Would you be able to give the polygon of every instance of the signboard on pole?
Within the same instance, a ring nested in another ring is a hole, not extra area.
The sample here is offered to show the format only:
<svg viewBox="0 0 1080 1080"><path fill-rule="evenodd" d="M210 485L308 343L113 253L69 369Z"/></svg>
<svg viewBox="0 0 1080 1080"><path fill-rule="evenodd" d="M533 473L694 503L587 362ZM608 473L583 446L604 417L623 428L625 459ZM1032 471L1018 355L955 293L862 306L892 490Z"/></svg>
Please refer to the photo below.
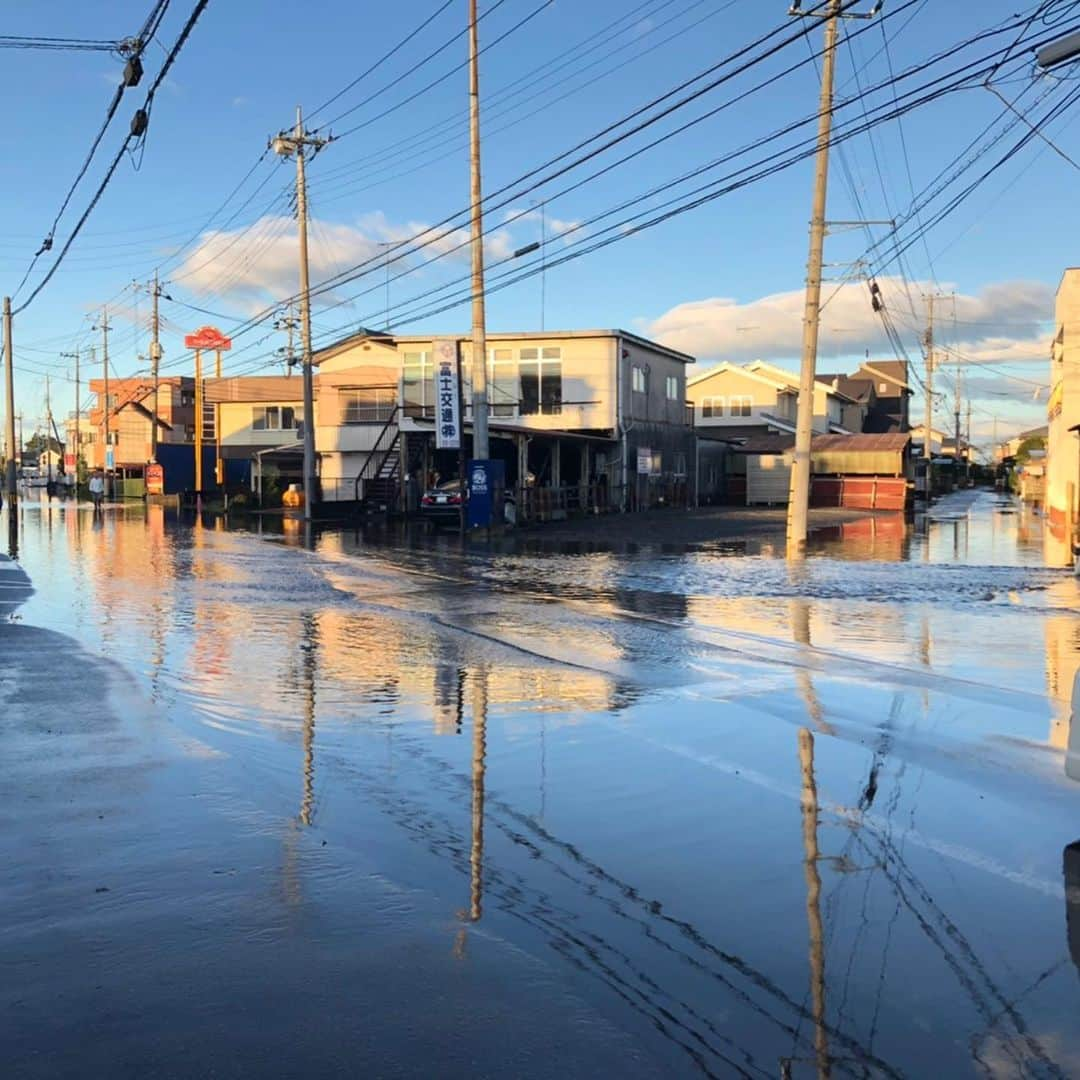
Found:
<svg viewBox="0 0 1080 1080"><path fill-rule="evenodd" d="M115 451L114 446L110 445L106 447L105 460L105 468L112 471L115 467Z"/></svg>
<svg viewBox="0 0 1080 1080"><path fill-rule="evenodd" d="M457 339L443 339L433 342L436 408L435 417L436 449L461 449L461 406L459 388L460 358Z"/></svg>
<svg viewBox="0 0 1080 1080"><path fill-rule="evenodd" d="M184 339L185 347L195 350L218 351L227 351L231 349L231 339L227 337L217 328L209 326L203 326L191 334L186 335Z"/></svg>

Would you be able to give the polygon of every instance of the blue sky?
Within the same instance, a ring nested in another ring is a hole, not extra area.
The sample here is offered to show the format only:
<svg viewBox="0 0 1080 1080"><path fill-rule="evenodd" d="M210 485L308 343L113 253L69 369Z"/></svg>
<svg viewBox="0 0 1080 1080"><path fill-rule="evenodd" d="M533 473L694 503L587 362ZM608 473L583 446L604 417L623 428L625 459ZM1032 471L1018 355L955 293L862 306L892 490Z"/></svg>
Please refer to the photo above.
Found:
<svg viewBox="0 0 1080 1080"><path fill-rule="evenodd" d="M264 159L206 235L200 230L261 155L270 134L291 123L298 102L311 113L440 6L433 0L369 6L326 0L298 8L212 0L156 100L142 162L125 160L61 270L16 322L19 405L29 420L41 412L44 372L53 372L63 412L71 407L70 363L58 353L97 342L86 315L115 298L112 360L119 375L138 371L148 338L149 300L125 287L163 267L166 364L184 356L179 334L213 319L175 303L180 300L241 320L295 289L295 235L286 200L292 165ZM795 367L813 165L807 162L544 275L546 327L623 326L663 337L709 361L762 357ZM784 3L767 0L654 0L648 3L556 0L483 56L486 192L501 187L786 20ZM999 414L1002 431L1041 423L1044 406L1032 398L1046 378L1045 345L1057 279L1075 255L1077 170L1043 142L1026 148L908 254L912 303L898 278L881 280L909 352L916 356L923 290L958 295L938 304L940 341L993 366L969 371L979 433ZM458 0L394 57L311 120L319 125L358 105L329 130L344 134L310 164L313 282L465 207L468 196L465 70L380 118L381 114L465 60L464 36L427 64L420 61L465 27L466 0ZM0 245L2 291L13 292L46 231L104 115L121 67L109 54L5 51L0 86L13 107L0 178L9 226ZM974 89L930 103L902 121L907 162L895 121L850 142L834 160L828 217L885 219L903 213L919 191L1002 106L987 90ZM584 230L558 236L566 228L816 109L817 71L809 65L567 196L545 203L549 259L557 259ZM1015 13L1011 0L959 5L927 1L893 17L882 28L851 22L837 61L840 93L887 78L889 58L896 72ZM120 39L139 28L151 4L89 0L79 5L22 5L7 13L7 33ZM825 311L820 368L834 371L865 352L889 357L862 282L844 287ZM383 273L379 270L330 300L371 288L371 294L314 314L317 344L357 325L382 323ZM539 327L541 282L535 277L489 298L491 329ZM146 87L128 95L57 234L57 247L88 200ZM809 54L801 41L758 70L704 97L650 134L669 130ZM416 266L390 288L393 305L466 273L461 251L430 267ZM284 340L265 325L238 339L233 371L255 370ZM540 0L504 0L481 22L481 44L493 40L540 6ZM489 237L489 261L540 237L536 209ZM468 305L425 320L414 304L394 313L407 331L467 328ZM1015 62L1002 77L1002 93L1063 93ZM847 265L867 248L863 230L831 236L826 261ZM1070 111L1047 128L1059 150L1080 160L1080 135ZM174 0L158 37L169 47L191 6ZM553 184L490 215L489 227L559 188ZM154 43L147 53L147 83L160 65L165 49ZM41 279L35 271L17 302ZM952 367L942 381L951 395Z"/></svg>

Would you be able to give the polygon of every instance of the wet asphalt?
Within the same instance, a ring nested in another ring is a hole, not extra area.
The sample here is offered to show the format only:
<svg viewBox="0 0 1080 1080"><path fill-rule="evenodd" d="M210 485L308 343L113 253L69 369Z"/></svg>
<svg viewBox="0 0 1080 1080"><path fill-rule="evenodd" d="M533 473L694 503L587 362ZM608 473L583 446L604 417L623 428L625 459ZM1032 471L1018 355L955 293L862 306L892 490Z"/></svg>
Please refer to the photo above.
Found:
<svg viewBox="0 0 1080 1080"><path fill-rule="evenodd" d="M805 565L787 565L773 538L630 535L615 518L603 539L461 547L457 539L328 529L307 546L286 525L236 528L117 506L100 518L70 504L22 504L15 560L0 561L0 862L0 1075L20 1077L655 1076L1070 1076L1080 1072L1080 778L1069 700L1080 657L1079 590L1041 516L989 492L955 494L916 524L880 519L838 523L817 535Z"/></svg>

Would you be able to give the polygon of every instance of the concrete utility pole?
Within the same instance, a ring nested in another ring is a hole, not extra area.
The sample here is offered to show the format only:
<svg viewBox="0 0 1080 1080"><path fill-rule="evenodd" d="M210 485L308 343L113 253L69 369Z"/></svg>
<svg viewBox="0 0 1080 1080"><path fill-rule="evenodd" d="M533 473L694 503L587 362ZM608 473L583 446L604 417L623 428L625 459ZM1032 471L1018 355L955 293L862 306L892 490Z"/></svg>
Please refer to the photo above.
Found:
<svg viewBox="0 0 1080 1080"><path fill-rule="evenodd" d="M823 252L826 223L827 194L838 22L842 0L831 0L825 18L825 43L820 100L815 184L810 232L810 248L808 262L794 461L791 472L787 537L789 554L799 554L805 547L808 530L816 362L819 338ZM794 4L790 14L803 15Z"/></svg>
<svg viewBox="0 0 1080 1080"><path fill-rule="evenodd" d="M955 448L955 459L956 471L959 472L961 457L961 400L963 389L963 383L962 368L957 368L954 408Z"/></svg>
<svg viewBox="0 0 1080 1080"><path fill-rule="evenodd" d="M316 482L315 473L314 413L307 223L307 204L304 149L311 146L316 154L329 140L309 135L304 129L301 109L298 105L296 124L292 134L281 132L272 142L272 149L283 158L295 155L297 166L296 186L300 269L300 308L304 410L303 457L304 516L306 521L311 521Z"/></svg>
<svg viewBox="0 0 1080 1080"><path fill-rule="evenodd" d="M485 292L484 277L480 126L478 58L477 0L469 0L469 73L471 188L472 320L472 365L473 459L483 460L489 458Z"/></svg>
<svg viewBox="0 0 1080 1080"><path fill-rule="evenodd" d="M46 458L47 480L52 480L51 445L52 438L53 420L51 410L51 395L50 376L46 374L45 400L46 412L46 429L45 446Z"/></svg>
<svg viewBox="0 0 1080 1080"><path fill-rule="evenodd" d="M77 346L73 353L62 353L60 357L74 360L75 411L74 416L74 439L73 462L73 473L75 480L75 488L77 493L79 478L79 459L81 450L80 429L80 380L79 351Z"/></svg>
<svg viewBox="0 0 1080 1080"><path fill-rule="evenodd" d="M108 337L109 327L107 312L107 307L102 307L102 313L101 328L103 339L104 398L103 404L104 436L103 464L104 476L104 495L107 500L111 497L111 483L108 465L110 441L109 371Z"/></svg>
<svg viewBox="0 0 1080 1080"><path fill-rule="evenodd" d="M3 297L3 339L6 398L6 422L8 457L6 464L5 491L13 510L17 497L16 443L15 432L14 380L12 341L12 321L11 302L9 297Z"/></svg>
<svg viewBox="0 0 1080 1080"><path fill-rule="evenodd" d="M927 305L927 327L925 340L926 346L925 425L923 453L923 457L929 462L932 456L933 392L933 377L935 365L934 344L934 311L935 297L932 295L925 298ZM930 485L928 475L927 479L928 493Z"/></svg>
<svg viewBox="0 0 1080 1080"><path fill-rule="evenodd" d="M152 338L150 350L153 384L153 399L151 445L151 460L156 462L158 443L159 413L159 368L162 351L160 343L160 331L159 300L161 293L157 269L155 270L152 288Z"/></svg>

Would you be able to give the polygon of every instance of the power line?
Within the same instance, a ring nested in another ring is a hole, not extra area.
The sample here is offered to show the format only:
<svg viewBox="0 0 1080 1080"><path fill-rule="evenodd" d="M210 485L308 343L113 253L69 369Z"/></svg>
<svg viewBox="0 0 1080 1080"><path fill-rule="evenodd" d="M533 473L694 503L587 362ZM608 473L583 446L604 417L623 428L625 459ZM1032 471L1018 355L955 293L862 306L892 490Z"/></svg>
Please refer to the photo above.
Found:
<svg viewBox="0 0 1080 1080"><path fill-rule="evenodd" d="M22 312L38 296L54 275L90 215L104 193L124 154L133 140L142 139L145 135L155 95L187 40L198 19L208 4L210 0L198 0L184 27L169 53L147 95L142 109L138 110L133 119L131 128L85 211L76 224L62 249L42 280L23 303L13 313ZM160 0L159 8L169 0Z"/></svg>

